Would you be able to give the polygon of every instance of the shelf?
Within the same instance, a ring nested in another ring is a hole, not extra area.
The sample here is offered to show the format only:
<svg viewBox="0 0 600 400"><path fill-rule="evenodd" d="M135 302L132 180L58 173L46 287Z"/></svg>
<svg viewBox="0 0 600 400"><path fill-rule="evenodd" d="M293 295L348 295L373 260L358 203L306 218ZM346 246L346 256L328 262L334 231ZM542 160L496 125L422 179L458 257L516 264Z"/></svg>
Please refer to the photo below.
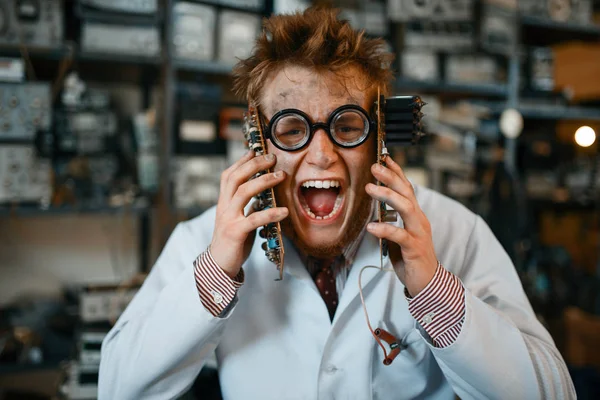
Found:
<svg viewBox="0 0 600 400"><path fill-rule="evenodd" d="M60 369L62 361L48 361L40 364L18 364L0 363L0 375L18 374L23 373L39 371L47 370Z"/></svg>
<svg viewBox="0 0 600 400"><path fill-rule="evenodd" d="M177 70L184 71L207 73L217 74L224 75L228 75L232 73L233 65L224 64L219 62L210 61L190 60L185 60L177 59L174 61L174 65Z"/></svg>
<svg viewBox="0 0 600 400"><path fill-rule="evenodd" d="M161 64L161 60L160 56L145 56L121 54L87 52L83 51L77 55L77 59L84 61L94 61L111 62L127 64L135 64L142 65L157 66Z"/></svg>
<svg viewBox="0 0 600 400"><path fill-rule="evenodd" d="M73 44L66 43L64 46L51 48L31 47L26 47L27 54L33 59L59 61L70 56L81 61L97 61L111 63L119 63L143 65L153 65L157 66L161 64L161 56L142 56L125 54L105 53L99 53L76 50ZM16 57L21 58L22 54L21 49L17 46L0 46L0 56L7 57Z"/></svg>
<svg viewBox="0 0 600 400"><path fill-rule="evenodd" d="M596 204L588 202L586 203L579 202L572 200L561 202L550 200L542 199L530 198L528 202L531 209L541 211L553 210L558 212L562 212L579 211L586 212L597 211Z"/></svg>
<svg viewBox="0 0 600 400"><path fill-rule="evenodd" d="M111 214L142 214L148 212L150 207L143 205L135 205L123 207L112 207L108 206L102 207L80 207L76 206L52 207L48 209L44 209L32 206L24 206L18 205L16 206L0 206L0 217L18 216L23 217L52 216L84 214L88 215Z"/></svg>
<svg viewBox="0 0 600 400"><path fill-rule="evenodd" d="M518 107L518 108L524 118L535 119L558 120L589 120L600 121L600 108L590 108L571 106L544 106L522 105Z"/></svg>
<svg viewBox="0 0 600 400"><path fill-rule="evenodd" d="M585 107L577 106L568 106L541 104L540 105L532 104L522 104L517 107L522 116L527 119L550 120L577 120L600 121L600 108ZM473 101L473 104L489 108L491 113L497 116L501 114L508 106L500 102Z"/></svg>
<svg viewBox="0 0 600 400"><path fill-rule="evenodd" d="M507 94L507 87L503 84L469 84L438 82L425 82L405 80L396 80L395 87L397 92L400 90L410 90L424 93L447 94L478 96L501 97L505 97Z"/></svg>
<svg viewBox="0 0 600 400"><path fill-rule="evenodd" d="M600 26L592 24L585 25L567 22L559 22L543 18L526 16L521 18L522 34L524 42L530 45L547 46L563 42L574 41L597 41L600 37Z"/></svg>
<svg viewBox="0 0 600 400"><path fill-rule="evenodd" d="M241 5L229 4L224 3L223 0L191 0L191 2L196 3L214 6L220 9L244 12L265 14L264 3L262 7L254 7Z"/></svg>
<svg viewBox="0 0 600 400"><path fill-rule="evenodd" d="M574 34L593 35L600 36L600 26L591 23L586 25L568 22L560 22L545 18L528 16L521 16L521 24L525 27L560 31Z"/></svg>
<svg viewBox="0 0 600 400"><path fill-rule="evenodd" d="M26 46L25 49L30 58L34 59L57 60L61 60L68 57L70 54L74 56L75 52L73 46L68 44L57 47L32 47ZM5 57L22 57L22 50L19 46L3 45L0 48L0 56Z"/></svg>

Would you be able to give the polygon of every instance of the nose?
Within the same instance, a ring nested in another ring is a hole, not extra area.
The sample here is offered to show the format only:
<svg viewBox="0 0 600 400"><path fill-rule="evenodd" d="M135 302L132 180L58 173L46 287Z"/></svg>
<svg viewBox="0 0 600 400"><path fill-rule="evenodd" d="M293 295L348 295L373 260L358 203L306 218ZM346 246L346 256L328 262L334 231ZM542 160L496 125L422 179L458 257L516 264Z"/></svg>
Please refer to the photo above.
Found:
<svg viewBox="0 0 600 400"><path fill-rule="evenodd" d="M322 128L316 131L307 149L306 161L311 165L313 165L323 170L327 169L337 161L339 157L336 146L332 141L326 131Z"/></svg>

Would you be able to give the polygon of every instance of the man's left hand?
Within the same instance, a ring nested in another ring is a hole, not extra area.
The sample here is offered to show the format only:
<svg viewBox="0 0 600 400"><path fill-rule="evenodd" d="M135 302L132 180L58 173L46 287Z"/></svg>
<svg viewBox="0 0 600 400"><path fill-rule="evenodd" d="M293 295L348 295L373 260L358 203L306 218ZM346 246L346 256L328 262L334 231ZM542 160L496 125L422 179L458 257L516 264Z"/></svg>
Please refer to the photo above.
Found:
<svg viewBox="0 0 600 400"><path fill-rule="evenodd" d="M398 164L393 161L390 156L385 159L387 167L375 164L371 168L374 177L386 186L380 186L370 183L366 185L366 192L375 199L386 203L398 212L404 223L404 229L388 223L373 222L368 224L367 228L370 233L379 238L388 240L390 257L397 275L407 289L410 295L414 297L427 286L434 276L438 263L433 243L430 223L417 202L413 187Z"/></svg>

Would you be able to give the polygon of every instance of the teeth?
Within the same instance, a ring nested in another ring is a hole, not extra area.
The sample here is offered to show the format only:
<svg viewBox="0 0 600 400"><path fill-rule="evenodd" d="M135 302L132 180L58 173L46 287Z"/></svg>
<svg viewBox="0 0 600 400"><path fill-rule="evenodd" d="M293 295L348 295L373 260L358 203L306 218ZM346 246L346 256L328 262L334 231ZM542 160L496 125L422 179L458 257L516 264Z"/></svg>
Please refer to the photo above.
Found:
<svg viewBox="0 0 600 400"><path fill-rule="evenodd" d="M316 216L311 210L307 204L303 201L301 203L302 206L308 215L312 218L318 220L325 220L330 218L338 212L340 208L343 201L343 196L338 195L335 202L334 207L330 214L323 216Z"/></svg>
<svg viewBox="0 0 600 400"><path fill-rule="evenodd" d="M335 188L340 187L340 182L335 180L311 180L303 183L302 186L306 188L314 187L319 188L324 188L326 189L331 188Z"/></svg>

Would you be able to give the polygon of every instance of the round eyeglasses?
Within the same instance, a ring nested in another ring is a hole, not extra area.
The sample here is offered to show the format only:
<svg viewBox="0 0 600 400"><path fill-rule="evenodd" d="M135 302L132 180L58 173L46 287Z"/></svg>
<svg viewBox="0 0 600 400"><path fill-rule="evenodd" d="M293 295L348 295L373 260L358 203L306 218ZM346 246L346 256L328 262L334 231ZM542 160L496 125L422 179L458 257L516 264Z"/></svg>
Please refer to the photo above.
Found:
<svg viewBox="0 0 600 400"><path fill-rule="evenodd" d="M315 132L319 129L324 129L334 143L341 147L350 148L360 145L367 139L371 131L375 130L376 123L369 119L367 112L358 105L345 105L338 108L331 113L327 123L318 122L313 124L306 113L296 109L285 109L278 112L273 116L264 132L266 138L271 139L272 143L281 150L290 151L300 150L308 144Z"/></svg>

